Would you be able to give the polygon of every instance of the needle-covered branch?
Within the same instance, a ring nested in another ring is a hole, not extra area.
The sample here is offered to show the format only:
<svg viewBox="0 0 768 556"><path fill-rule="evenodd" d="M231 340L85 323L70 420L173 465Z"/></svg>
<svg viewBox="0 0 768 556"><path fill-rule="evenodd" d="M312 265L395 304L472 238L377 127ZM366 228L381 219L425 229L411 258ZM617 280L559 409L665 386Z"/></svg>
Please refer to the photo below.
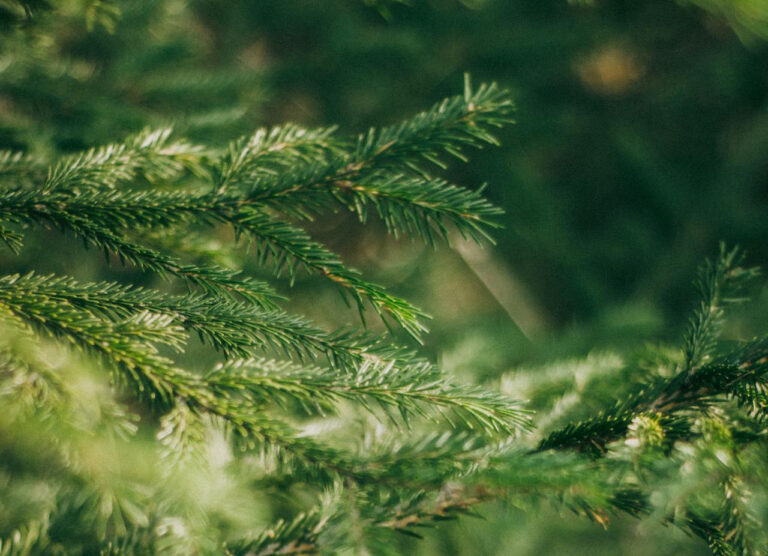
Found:
<svg viewBox="0 0 768 556"><path fill-rule="evenodd" d="M491 130L512 122L513 105L507 92L493 85L482 86L474 92L467 81L464 95L447 99L397 126L370 130L349 144L347 151L324 165L315 161L296 167L271 181L260 182L254 180L249 199L281 210L302 208L311 212L321 210L330 200L338 202L365 221L368 212L367 205L372 206L391 232L418 236L432 243L436 236L446 239L444 224L449 222L474 239L487 238L487 228L496 226L492 219L501 212L481 198L478 193L431 177L425 163L445 169L445 158L450 157L466 160L462 149L497 143Z"/></svg>
<svg viewBox="0 0 768 556"><path fill-rule="evenodd" d="M303 230L275 217L274 212L302 217L340 203L365 221L371 206L393 234L415 235L431 243L438 237L448 239L448 223L474 239L487 238L499 211L477 193L430 176L421 163L443 164L444 156L463 158L462 149L496 143L490 130L509 122L512 108L507 93L493 85L473 91L467 86L465 94L447 100L397 126L371 130L355 140L335 139L332 128L308 130L292 125L262 130L235 142L220 156L181 140L172 140L170 130L146 131L122 143L104 146L64 158L51 166L36 188L28 178L40 174L30 159L28 172L22 171L26 158L10 153L0 159L7 183L0 191L0 229L0 239L16 252L21 248L22 231L10 228L40 224L71 232L89 245L103 250L146 271L176 276L214 295L235 292L250 301L257 297L246 282L239 282L222 269L191 266L142 242L141 235L169 228L229 225L237 236L244 235L255 244L257 257L263 263L270 261L278 275L284 268L292 279L298 268L325 277L351 296L361 309L368 302L381 317L391 320L417 338L424 332L422 311L363 278ZM172 181L182 184L169 189L145 188L144 184L165 185Z"/></svg>
<svg viewBox="0 0 768 556"><path fill-rule="evenodd" d="M271 401L284 405L290 402L321 411L332 407L342 400L351 400L371 411L373 403L388 413L393 412L406 420L413 414L427 416L435 412L442 418L449 418L446 411L465 426L487 432L512 434L528 425L527 413L511 400L480 388L459 386L448 381L435 366L425 362L399 366L393 361L373 361L369 359L364 361L353 374L327 369L302 367L268 360L247 360L230 362L220 366L205 377L207 381L222 392L241 394L248 402L260 403Z"/></svg>
<svg viewBox="0 0 768 556"><path fill-rule="evenodd" d="M670 439L690 436L686 412L705 409L722 397L729 396L750 407L753 412L761 415L765 410L764 392L768 370L768 351L765 340L757 340L714 358L713 354L724 314L723 306L743 300L740 296L746 283L758 274L757 269L738 266L742 258L738 250L726 250L722 245L718 258L703 265L697 285L702 297L701 303L695 312L685 336L680 367L674 376L639 385L635 393L594 417L570 424L551 433L541 441L539 448L576 448L599 454L603 452L607 444L623 436L636 418L641 415L647 415L659 421Z"/></svg>

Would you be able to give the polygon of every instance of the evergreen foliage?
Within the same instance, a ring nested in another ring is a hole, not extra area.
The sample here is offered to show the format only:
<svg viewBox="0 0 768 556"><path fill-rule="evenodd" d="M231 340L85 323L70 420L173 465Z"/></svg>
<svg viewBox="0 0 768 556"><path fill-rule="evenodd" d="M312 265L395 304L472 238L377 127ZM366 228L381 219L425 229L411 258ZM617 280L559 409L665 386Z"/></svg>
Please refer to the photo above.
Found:
<svg viewBox="0 0 768 556"><path fill-rule="evenodd" d="M55 230L84 244L83 260L96 250L114 267L133 267L143 284L79 279L75 263L67 275L25 270L0 276L0 554L284 554L397 552L394 533L416 538L445 521L476 514L493 499L531 510L543 502L606 526L616 515L653 519L701 538L714 554L760 554L768 552L765 437L768 414L768 336L737 343L720 341L729 310L745 299L759 271L745 267L740 250L724 248L702 268L697 284L701 299L678 346L652 346L625 359L586 362L594 376L579 387L563 385L563 367L513 371L496 384L462 384L406 344L423 340L426 316L419 308L365 278L307 230L313 218L349 212L364 225L375 216L389 233L435 245L457 235L487 243L501 211L475 191L445 180L447 165L473 149L496 144L496 129L513 122L511 94L493 84L472 88L467 77L464 92L398 124L344 138L333 128L308 129L293 124L257 129L227 143L200 141L198 124L148 128L121 141L64 154L47 147L0 152L0 236L12 257L24 258L25 242ZM331 331L285 308L281 277L291 284L302 275L314 276L358 307L361 324ZM51 69L57 60L37 59L39 45L24 42L56 32L46 3L2 4L9 31L2 41L18 49L22 68ZM66 16L111 29L118 15L109 2L70 2ZM180 78L153 85L159 98L176 86L191 95L200 87L211 93L221 76L208 75L202 84ZM194 336L217 353L218 363L204 370L190 360ZM212 251L235 252L254 264L230 264ZM151 100L152 82L135 67L142 95ZM389 327L389 335L364 326L372 315ZM7 78L22 97L27 74Z"/></svg>

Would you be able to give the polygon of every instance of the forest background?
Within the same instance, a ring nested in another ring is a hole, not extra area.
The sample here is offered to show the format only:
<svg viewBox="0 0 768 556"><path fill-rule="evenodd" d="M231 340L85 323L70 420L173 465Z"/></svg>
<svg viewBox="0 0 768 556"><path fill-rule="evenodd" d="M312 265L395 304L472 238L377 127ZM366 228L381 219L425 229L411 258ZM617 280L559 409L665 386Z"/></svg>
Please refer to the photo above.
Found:
<svg viewBox="0 0 768 556"><path fill-rule="evenodd" d="M573 366L679 337L697 297L691 281L699 262L716 253L720 240L746 249L751 264L768 264L768 9L761 0L637 1L495 0L415 0L411 2L283 0L279 2L67 2L57 30L67 71L34 77L49 80L39 91L14 78L0 84L0 148L45 154L77 151L140 131L148 121L161 125L172 121L185 136L214 144L261 126L290 121L309 126L339 125L342 133L357 133L375 125L394 123L460 90L465 71L477 82L495 81L510 89L516 104L516 124L498 132L501 147L473 153L471 163L450 168L450 181L469 186L487 183L486 196L505 211L492 250L457 240L455 251L389 238L373 223L363 229L351 215L338 214L315 222L310 231L345 259L433 315L423 351L455 376L469 382L489 382L519 367ZM698 554L706 548L674 529L626 517L613 522L609 530L546 507L532 514L500 502L479 510L484 519L468 518L442 525L418 546L426 554ZM51 232L32 241L18 258L0 254L3 270L69 273L80 246ZM331 329L349 322L355 312L339 310L337 295L301 277L290 292L290 307ZM725 332L732 338L768 331L768 295L763 294L741 311ZM142 277L129 268L109 267L90 256L77 269L78 279L118 279L141 283ZM18 25L16 10L2 8L2 25ZM201 64L212 71L197 82L194 71ZM131 104L132 86L142 94Z"/></svg>

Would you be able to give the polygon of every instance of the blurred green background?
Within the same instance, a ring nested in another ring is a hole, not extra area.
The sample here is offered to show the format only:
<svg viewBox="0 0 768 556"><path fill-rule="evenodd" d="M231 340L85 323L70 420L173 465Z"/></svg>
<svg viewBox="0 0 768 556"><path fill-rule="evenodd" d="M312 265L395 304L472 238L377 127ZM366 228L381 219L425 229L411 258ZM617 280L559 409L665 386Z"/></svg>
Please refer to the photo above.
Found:
<svg viewBox="0 0 768 556"><path fill-rule="evenodd" d="M9 3L0 2L0 146L46 156L117 140L148 125L173 122L180 134L216 146L257 127L291 121L307 125L339 125L341 133L359 133L369 126L393 123L461 89L463 72L470 72L473 82L496 81L512 90L518 107L517 124L500 132L501 147L472 153L470 165L455 165L445 172L447 179L473 188L488 183L487 196L507 211L491 251L458 241L456 251L391 240L376 225L364 228L342 213L315 223L313 233L370 276L417 303L435 317L425 350L452 372L472 381L491 381L519 365L549 364L607 350L632 350L645 343L677 338L696 295L690 283L700 260L715 253L719 240L745 247L753 264L768 263L768 3L764 0L584 0L413 0L409 3L349 0L209 1L154 0L141 2L60 2L53 13L45 2L30 2L32 18ZM702 545L671 529L631 520L620 521L608 530L546 509L532 515L501 504L481 511L486 520L468 519L441 529L416 546L403 539L403 553L458 554L698 554ZM27 247L20 258L0 256L3 269L69 272L84 278L114 277L140 284L148 278L130 269L108 268L96 255L72 268L79 247L52 231ZM330 290L317 291L317 281L303 280L290 292L292 308L332 327L356 318ZM768 330L765 295L738 318L732 335Z"/></svg>

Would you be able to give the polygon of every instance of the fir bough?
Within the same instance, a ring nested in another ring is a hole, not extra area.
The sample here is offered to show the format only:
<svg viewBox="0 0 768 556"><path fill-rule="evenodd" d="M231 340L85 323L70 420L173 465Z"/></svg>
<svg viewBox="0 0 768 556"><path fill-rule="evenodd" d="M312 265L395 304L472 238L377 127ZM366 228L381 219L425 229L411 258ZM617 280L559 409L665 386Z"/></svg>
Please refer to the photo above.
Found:
<svg viewBox="0 0 768 556"><path fill-rule="evenodd" d="M645 517L679 527L703 540L715 554L765 554L768 337L734 346L717 342L727 312L758 272L743 266L739 251L725 249L701 270L701 301L679 346L655 349L639 358L581 362L595 372L585 386L561 387L571 369L519 371L503 378L501 387L458 384L431 362L360 325L331 331L287 310L275 288L236 265L222 264L223 241L245 243L246 258L276 278L312 274L354 301L363 317L372 310L392 329L420 339L426 330L423 311L362 276L306 230L308 221L323 213L347 210L363 223L377 216L391 234L435 243L449 238L451 230L479 242L488 238L500 212L478 192L447 182L441 172L452 159L464 160L469 149L495 144L494 129L512 122L513 105L507 92L494 85L472 88L396 125L344 138L332 128L307 129L291 124L228 137L229 145L198 140L214 127L219 138L244 111L239 84L253 76L212 72L202 76L180 65L170 77L162 66L146 72L122 60L123 73L99 75L114 98L133 98L120 113L126 120L155 120L171 98L193 104L177 128L157 126L123 140L62 156L35 140L35 152L0 152L0 237L12 258L23 253L25 240L51 228L105 254L109 264L137 269L143 285L87 280L28 269L0 276L0 554L290 554L393 551L392 533L416 537L445 521L481 512L483 503L500 499L528 510L544 501L608 527L614 516ZM77 79L78 71L28 38L57 32L57 19L45 19L47 4L11 3L15 28L1 40L15 55L3 84L23 111L25 96L38 92L29 73ZM117 15L107 2L72 2L60 17L111 28ZM219 353L220 362L202 371L184 358L192 334ZM230 116L214 110L212 98L236 96ZM58 99L67 83L52 79L47 93ZM141 7L125 16L142 18Z"/></svg>
<svg viewBox="0 0 768 556"><path fill-rule="evenodd" d="M0 310L5 338L2 363L5 399L14 407L6 424L25 433L10 436L4 450L11 455L29 438L59 437L46 454L56 472L49 479L55 492L19 522L3 547L23 546L27 537L49 550L122 552L157 550L168 532L159 524L174 517L187 538L178 545L203 550L242 546L272 548L285 536L283 548L301 551L328 536L341 546L353 540L348 534L324 532L334 521L313 512L276 528L271 542L230 540L258 527L258 521L226 531L200 525L194 515L208 515L207 509L191 501L182 502L149 477L125 477L107 461L93 469L90 455L83 453L84 433L119 438L107 460L140 443L153 470L166 479L209 468L211 438L220 437L251 466L250 454L261 454L260 482L282 482L284 490L306 482L310 490L333 488L337 517L360 511L342 507L349 494L378 515L370 527L410 530L403 508L391 501L375 509L369 500L401 489L414 513L429 521L467 504L461 500L425 514L415 501L462 468L440 462L461 446L514 435L530 426L528 412L515 401L479 387L454 383L431 363L379 336L360 330L327 331L280 308L282 298L270 286L227 267L195 264L192 248L171 253L161 232L193 231L195 239L229 226L235 241L247 241L255 259L278 277L285 272L291 281L301 271L320 276L359 304L361 317L369 306L390 326L399 326L418 340L425 329L421 310L365 279L300 227L302 221L324 211L351 210L364 222L371 208L394 234L408 233L430 242L447 237L448 225L479 241L498 212L477 193L430 177L430 165L443 166L444 155L463 157L462 149L496 142L489 131L510 121L512 105L506 92L493 85L472 90L467 83L465 94L448 100L398 126L368 132L352 140L337 137L332 129L306 130L292 125L256 132L221 150L174 138L170 130L145 131L124 141L50 161L48 169L18 153L5 154L5 181L0 192L0 218L5 242L17 254L26 236L51 227L105 253L109 260L177 281L187 293L30 272L0 277ZM457 430L456 437L427 437L412 444L366 450L303 431L307 417L348 414L356 406L400 434L426 419ZM50 369L44 358L28 357L33 345L47 346L48 337L72 348L65 367L92 361L108 373L117 389L109 395L102 379L87 372L70 391L64 369ZM183 352L190 333L220 352L225 362L203 374L175 362L174 352ZM148 444L136 437L138 419L155 432L158 442ZM409 467L418 462L444 470L419 478ZM94 403L115 409L86 418ZM60 528L82 528L82 534L61 536ZM106 449L99 440L88 451Z"/></svg>

